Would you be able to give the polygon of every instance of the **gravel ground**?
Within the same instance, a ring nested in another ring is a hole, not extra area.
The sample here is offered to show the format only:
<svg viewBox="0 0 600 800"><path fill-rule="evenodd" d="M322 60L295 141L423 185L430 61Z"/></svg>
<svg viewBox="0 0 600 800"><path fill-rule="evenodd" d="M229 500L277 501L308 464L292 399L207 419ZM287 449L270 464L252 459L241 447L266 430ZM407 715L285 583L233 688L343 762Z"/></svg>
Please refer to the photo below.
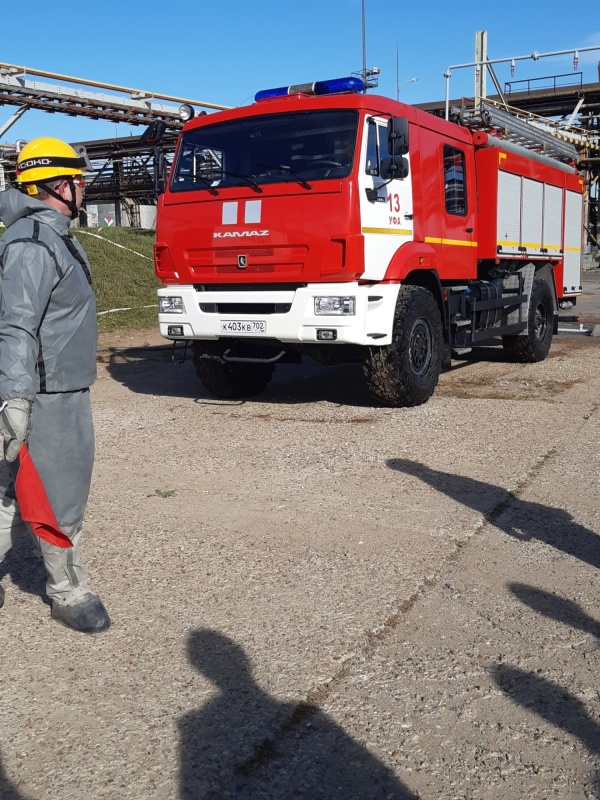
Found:
<svg viewBox="0 0 600 800"><path fill-rule="evenodd" d="M99 379L93 390L98 455L83 545L93 580L114 619L111 630L93 638L58 627L42 601L44 573L25 543L0 566L7 601L0 613L0 798L54 800L59 798L206 799L243 798L349 800L471 798L600 798L600 754L599 453L600 340L572 333L556 339L549 359L538 365L504 364L496 347L454 364L427 405L412 409L373 408L355 367L281 367L264 395L244 403L209 399L197 382L190 362L176 366L155 332L101 340Z"/></svg>

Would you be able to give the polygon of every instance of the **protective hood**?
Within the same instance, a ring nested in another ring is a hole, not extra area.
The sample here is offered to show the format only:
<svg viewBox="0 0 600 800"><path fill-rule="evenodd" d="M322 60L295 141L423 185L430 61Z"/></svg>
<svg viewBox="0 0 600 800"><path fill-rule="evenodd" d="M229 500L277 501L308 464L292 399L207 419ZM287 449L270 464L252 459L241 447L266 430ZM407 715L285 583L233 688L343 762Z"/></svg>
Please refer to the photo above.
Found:
<svg viewBox="0 0 600 800"><path fill-rule="evenodd" d="M14 188L0 192L0 219L7 228L19 219L32 216L39 221L49 225L61 236L68 232L70 219L60 212L34 197L29 196Z"/></svg>

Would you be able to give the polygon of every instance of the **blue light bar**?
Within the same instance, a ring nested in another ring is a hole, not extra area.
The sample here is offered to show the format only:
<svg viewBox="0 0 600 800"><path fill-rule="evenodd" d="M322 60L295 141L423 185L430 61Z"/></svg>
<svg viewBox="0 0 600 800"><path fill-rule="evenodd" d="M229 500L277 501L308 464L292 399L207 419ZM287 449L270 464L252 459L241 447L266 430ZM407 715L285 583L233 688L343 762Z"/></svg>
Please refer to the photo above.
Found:
<svg viewBox="0 0 600 800"><path fill-rule="evenodd" d="M315 94L319 95L344 92L362 92L365 86L362 80L356 77L344 77L346 78L331 79L314 83L315 90Z"/></svg>
<svg viewBox="0 0 600 800"><path fill-rule="evenodd" d="M361 79L353 76L349 77L333 79L311 83L299 84L259 91L255 96L256 102L277 97L296 94L322 95L347 92L360 92L364 91L365 85Z"/></svg>
<svg viewBox="0 0 600 800"><path fill-rule="evenodd" d="M274 97L287 96L288 92L288 87L280 87L271 89L259 91L254 98L256 102L263 100L274 98Z"/></svg>

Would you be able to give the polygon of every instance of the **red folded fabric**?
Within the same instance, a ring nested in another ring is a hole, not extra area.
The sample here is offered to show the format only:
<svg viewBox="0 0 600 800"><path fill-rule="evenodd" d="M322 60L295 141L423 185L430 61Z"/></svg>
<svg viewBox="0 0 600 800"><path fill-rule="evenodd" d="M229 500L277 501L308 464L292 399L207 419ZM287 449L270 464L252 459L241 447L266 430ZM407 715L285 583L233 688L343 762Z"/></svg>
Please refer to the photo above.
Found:
<svg viewBox="0 0 600 800"><path fill-rule="evenodd" d="M41 479L26 444L23 444L18 456L18 462L19 466L15 483L16 498L21 512L22 519L30 524L35 534L49 543L62 548L72 547L71 541L61 529L52 508Z"/></svg>

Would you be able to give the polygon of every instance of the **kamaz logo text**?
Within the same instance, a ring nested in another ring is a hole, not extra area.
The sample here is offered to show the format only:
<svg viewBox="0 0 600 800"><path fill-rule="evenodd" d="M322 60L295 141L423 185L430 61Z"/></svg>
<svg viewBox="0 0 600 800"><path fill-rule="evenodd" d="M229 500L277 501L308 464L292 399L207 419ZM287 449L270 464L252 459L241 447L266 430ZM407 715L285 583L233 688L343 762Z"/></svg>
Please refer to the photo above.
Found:
<svg viewBox="0 0 600 800"><path fill-rule="evenodd" d="M269 230L252 230L248 231L236 231L216 232L213 234L213 238L237 238L260 237L268 236L270 232Z"/></svg>

